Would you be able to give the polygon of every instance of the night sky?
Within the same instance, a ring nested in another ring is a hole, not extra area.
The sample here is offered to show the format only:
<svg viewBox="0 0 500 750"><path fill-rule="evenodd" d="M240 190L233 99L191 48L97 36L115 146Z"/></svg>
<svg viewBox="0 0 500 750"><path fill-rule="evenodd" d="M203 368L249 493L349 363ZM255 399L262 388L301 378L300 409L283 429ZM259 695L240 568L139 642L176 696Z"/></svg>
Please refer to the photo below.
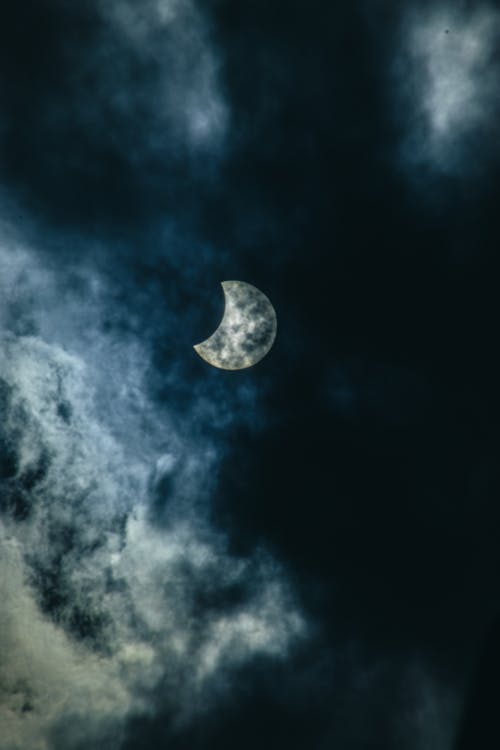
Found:
<svg viewBox="0 0 500 750"><path fill-rule="evenodd" d="M465 750L499 746L500 600L500 360L498 356L500 250L500 3L392 0L339 2L317 0L3 0L0 17L0 750ZM278 334L271 352L253 368L232 372L212 368L192 350L218 327L224 308L221 280L245 280L267 294L277 312Z"/></svg>

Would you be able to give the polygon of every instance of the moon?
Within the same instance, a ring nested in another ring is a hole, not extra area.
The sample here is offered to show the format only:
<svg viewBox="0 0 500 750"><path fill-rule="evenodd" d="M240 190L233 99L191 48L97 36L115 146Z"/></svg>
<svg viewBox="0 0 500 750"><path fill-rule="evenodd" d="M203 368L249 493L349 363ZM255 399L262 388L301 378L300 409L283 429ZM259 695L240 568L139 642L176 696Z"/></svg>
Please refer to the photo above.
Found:
<svg viewBox="0 0 500 750"><path fill-rule="evenodd" d="M221 282L225 300L225 307L223 317L216 331L205 341L193 347L200 357L212 366L226 370L240 370L253 366L265 357L273 345L277 331L277 320L275 311L270 301L265 294L249 283L234 280Z"/></svg>

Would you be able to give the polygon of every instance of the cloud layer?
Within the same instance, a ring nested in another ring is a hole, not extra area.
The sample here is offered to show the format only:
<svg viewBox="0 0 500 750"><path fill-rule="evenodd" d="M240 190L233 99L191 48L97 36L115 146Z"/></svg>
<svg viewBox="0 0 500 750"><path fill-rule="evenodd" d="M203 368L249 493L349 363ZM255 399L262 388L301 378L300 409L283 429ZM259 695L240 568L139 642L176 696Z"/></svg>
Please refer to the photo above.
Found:
<svg viewBox="0 0 500 750"><path fill-rule="evenodd" d="M262 552L248 558L231 558L226 538L209 523L209 505L217 484L217 468L226 448L217 424L228 425L226 413L240 414L222 401L220 421L213 418L218 406L206 411L211 392L194 393L190 409L181 413L175 407L175 376L172 380L172 403L153 403L146 376L151 365L147 343L114 327L103 330L103 315L120 317L104 280L80 268L48 271L33 251L4 237L1 252L3 295L1 307L0 386L2 411L1 544L2 616L0 620L2 649L0 719L2 726L2 750L89 747L104 742L119 748L121 728L128 717L150 710L153 690L176 724L207 708L231 680L231 670L258 655L283 656L306 627L277 564Z"/></svg>
<svg viewBox="0 0 500 750"><path fill-rule="evenodd" d="M80 3L36 0L7 4L0 32L0 152L2 215L12 220L0 228L0 668L0 750L88 750L94 748L194 750L265 747L412 750L450 749L463 685L483 626L497 606L494 580L498 562L495 329L498 195L487 187L497 161L497 15L491 4L325 3L300 4L262 1L86 0ZM276 345L255 371L220 374L196 357L191 346L212 334L222 315L221 278L243 279L269 292L280 321ZM466 246L459 269L451 257Z"/></svg>

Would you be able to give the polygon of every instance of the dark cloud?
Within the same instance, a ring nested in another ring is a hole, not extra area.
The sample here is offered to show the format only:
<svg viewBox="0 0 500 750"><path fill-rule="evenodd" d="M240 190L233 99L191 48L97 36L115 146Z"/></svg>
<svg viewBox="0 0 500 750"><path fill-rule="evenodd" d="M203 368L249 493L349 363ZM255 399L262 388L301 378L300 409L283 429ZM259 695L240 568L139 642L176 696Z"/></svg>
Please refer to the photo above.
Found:
<svg viewBox="0 0 500 750"><path fill-rule="evenodd" d="M6 4L0 29L0 152L2 207L0 242L0 528L1 648L0 709L2 750L76 750L81 747L150 748L272 747L450 749L483 631L497 611L498 369L496 353L498 221L494 5L447 7L393 2L344 4L281 2L83 2L77 6L46 0L21 6ZM219 281L240 278L267 292L278 314L278 338L258 368L238 373L218 373L196 357L191 346L212 334L224 310Z"/></svg>
<svg viewBox="0 0 500 750"><path fill-rule="evenodd" d="M2 167L4 178L17 188L36 210L49 214L59 223L91 222L100 226L119 223L122 229L138 218L174 209L177 199L173 192L182 194L213 168L209 166L219 154L230 113L218 84L220 63L210 42L209 30L201 11L191 2L144 2L140 7L130 2L85 2L74 8L52 0L20 7L13 4L6 5L2 27L2 74L0 84Z"/></svg>

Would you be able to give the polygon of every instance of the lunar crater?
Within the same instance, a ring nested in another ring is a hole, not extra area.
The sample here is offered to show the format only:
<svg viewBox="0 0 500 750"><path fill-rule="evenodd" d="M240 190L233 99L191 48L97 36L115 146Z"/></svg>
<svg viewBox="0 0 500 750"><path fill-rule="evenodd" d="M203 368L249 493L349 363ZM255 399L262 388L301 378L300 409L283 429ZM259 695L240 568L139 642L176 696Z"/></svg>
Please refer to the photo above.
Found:
<svg viewBox="0 0 500 750"><path fill-rule="evenodd" d="M222 320L217 329L208 339L194 347L199 356L211 365L220 369L231 370L245 369L258 363L271 349L277 333L277 320L275 311L269 299L259 290L250 284L240 281L226 281L222 283L225 300L225 307Z"/></svg>

